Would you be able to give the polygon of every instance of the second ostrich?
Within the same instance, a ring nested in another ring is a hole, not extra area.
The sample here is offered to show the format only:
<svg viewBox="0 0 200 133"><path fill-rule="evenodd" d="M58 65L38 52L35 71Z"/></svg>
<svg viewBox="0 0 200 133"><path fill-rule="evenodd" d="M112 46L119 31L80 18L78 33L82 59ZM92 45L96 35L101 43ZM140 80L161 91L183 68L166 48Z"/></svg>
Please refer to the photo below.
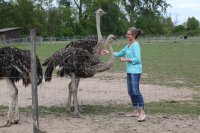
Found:
<svg viewBox="0 0 200 133"><path fill-rule="evenodd" d="M86 78L94 76L96 73L103 72L111 68L113 64L114 58L113 52L111 44L115 38L115 36L111 35L110 34L106 40L106 44L108 45L108 49L111 54L111 56L107 63L102 62L93 55L88 51L86 49L78 48L70 48L62 49L54 54L51 59L49 57L47 68L45 74L46 79L44 80L50 80L52 75L52 71L47 71L52 69L52 67L56 67L58 71L58 73L61 77L65 75L69 75L71 77L71 81L69 84L69 92L67 104L67 108L70 109L71 107L71 98L73 95L74 107L74 114L76 117L80 117L79 104L78 106L77 92L80 79L81 78ZM64 55L62 59L57 58L60 54ZM56 66L54 62L55 60L53 59L56 59Z"/></svg>

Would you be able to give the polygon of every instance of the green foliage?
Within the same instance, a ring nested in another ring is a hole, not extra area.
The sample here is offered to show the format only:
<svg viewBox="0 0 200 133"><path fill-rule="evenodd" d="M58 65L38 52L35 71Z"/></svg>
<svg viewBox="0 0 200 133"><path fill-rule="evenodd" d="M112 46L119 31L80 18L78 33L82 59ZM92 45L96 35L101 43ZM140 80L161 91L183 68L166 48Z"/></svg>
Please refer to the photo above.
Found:
<svg viewBox="0 0 200 133"><path fill-rule="evenodd" d="M1 17L0 22L0 28L10 27L15 26L15 25L14 21L10 21L14 15L15 13L15 9L13 4L12 6L12 4L8 2L0 1L0 19Z"/></svg>
<svg viewBox="0 0 200 133"><path fill-rule="evenodd" d="M192 17L190 18L188 18L187 23L187 29L190 30L196 30L199 26L199 22L196 18Z"/></svg>
<svg viewBox="0 0 200 133"><path fill-rule="evenodd" d="M34 20L34 28L36 28L37 34L37 35L44 36L44 38L47 34L46 28L47 26L46 17L47 19L47 13L44 9L37 5L37 7L36 5L33 12Z"/></svg>
<svg viewBox="0 0 200 133"><path fill-rule="evenodd" d="M162 34L167 35L168 36L172 34L172 30L174 27L171 17L166 17L168 18L161 17L160 20L161 18L161 23L162 27L161 25L162 29Z"/></svg>
<svg viewBox="0 0 200 133"><path fill-rule="evenodd" d="M138 19L135 24L136 26L137 27L143 30L143 34L146 35L170 35L174 26L173 27L173 23L170 16L166 18L162 16L155 16L155 15L152 11L148 10L144 10L142 14Z"/></svg>
<svg viewBox="0 0 200 133"><path fill-rule="evenodd" d="M113 0L93 0L89 2L84 0L58 0L58 5L56 6L52 4L53 0L36 0L32 1L28 0L16 0L7 2L0 1L0 17L2 18L0 21L0 28L13 27L22 27L22 35L29 35L29 30L33 27L37 29L37 36L54 36L58 37L71 36L79 36L96 35L96 28L95 17L91 14L99 8L101 8L109 14L103 16L101 26L103 35L113 34L120 35L124 34L129 26L133 26L139 17L138 25L140 29L144 28L145 33L156 34L160 34L166 31L159 31L163 25L159 21L159 14L166 11L165 10L169 5L164 1L129 1L131 5L129 5L127 1ZM142 12L145 13L145 17L142 17ZM133 8L137 10L132 10Z"/></svg>
<svg viewBox="0 0 200 133"><path fill-rule="evenodd" d="M14 0L6 2L2 0L0 2L0 28L15 27L22 27L22 35L28 36L30 28L37 28L37 36L49 36L64 37L96 35L96 27L95 16L92 14L99 8L101 8L107 12L108 14L102 17L101 24L102 35L106 36L109 34L123 35L126 31L128 27L135 26L139 28L147 35L170 35L171 33L176 34L184 34L178 29L173 29L173 25L171 17L164 17L167 9L170 5L164 0L128 0L124 1L118 0L92 0L89 2L86 0L58 0L56 5L53 4L53 0ZM187 35L198 35L200 32L199 26L199 22L193 17L188 19L187 26Z"/></svg>
<svg viewBox="0 0 200 133"><path fill-rule="evenodd" d="M175 26L172 31L173 34L176 35L185 35L186 33L186 28L182 25L177 25L179 26Z"/></svg>
<svg viewBox="0 0 200 133"><path fill-rule="evenodd" d="M199 32L200 34L199 27L199 21L195 19L197 18L192 17L190 18L188 18L187 23L187 30L186 28L187 32L187 35L193 36L198 34Z"/></svg>
<svg viewBox="0 0 200 133"><path fill-rule="evenodd" d="M160 29L161 31L161 24L158 17L153 13L153 11L147 9L143 9L141 13L142 14L138 19L136 22L136 27L137 27L143 30L144 34L148 35L151 34L159 34L161 33Z"/></svg>
<svg viewBox="0 0 200 133"><path fill-rule="evenodd" d="M33 1L27 0L17 0L15 6L15 18L13 19L18 27L23 27L24 34L28 34L30 29L34 27L35 27L35 23L34 20L35 22L34 13L34 6L32 2Z"/></svg>
<svg viewBox="0 0 200 133"><path fill-rule="evenodd" d="M114 4L108 4L108 1L107 3L103 3L102 8L103 6L103 11L104 9L106 13L107 11L107 16L106 14L104 18L103 19L102 24L103 22L102 27L102 31L104 31L105 35L108 35L112 33L112 34L121 35L125 33L128 27L128 21L126 19L125 15L116 4L112 3Z"/></svg>
<svg viewBox="0 0 200 133"><path fill-rule="evenodd" d="M137 23L138 18L142 17L145 14L143 13L147 14L144 16L148 16L150 17L154 16L158 17L161 15L159 14L165 13L167 8L170 6L166 1L167 0L150 0L152 1L146 0L129 0L125 1L122 1L122 3L124 6L128 16L130 20L130 24L135 25L136 21Z"/></svg>
<svg viewBox="0 0 200 133"><path fill-rule="evenodd" d="M196 116L200 115L200 103L195 103L195 105L193 101L189 101L191 102L189 104L187 101L182 103L180 102L175 102L171 101L173 102L159 102L147 103L146 106L146 111L147 109L148 113L153 114L159 114L157 113L161 114L161 113L172 115L176 114L183 115L187 115Z"/></svg>

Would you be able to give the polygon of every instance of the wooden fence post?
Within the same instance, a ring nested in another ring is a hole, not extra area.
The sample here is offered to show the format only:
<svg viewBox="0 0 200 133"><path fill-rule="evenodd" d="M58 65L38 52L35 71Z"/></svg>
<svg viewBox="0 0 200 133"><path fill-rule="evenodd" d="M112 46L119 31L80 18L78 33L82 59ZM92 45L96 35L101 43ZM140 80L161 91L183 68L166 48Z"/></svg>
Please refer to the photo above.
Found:
<svg viewBox="0 0 200 133"><path fill-rule="evenodd" d="M36 42L36 31L35 29L31 29L30 32L30 39L32 48L31 51L31 76L32 80L31 78L32 84L32 110L33 126L33 132L35 133L39 133L39 129L38 112L38 102L37 85L37 77L36 66L37 68L36 61L36 50L35 46Z"/></svg>

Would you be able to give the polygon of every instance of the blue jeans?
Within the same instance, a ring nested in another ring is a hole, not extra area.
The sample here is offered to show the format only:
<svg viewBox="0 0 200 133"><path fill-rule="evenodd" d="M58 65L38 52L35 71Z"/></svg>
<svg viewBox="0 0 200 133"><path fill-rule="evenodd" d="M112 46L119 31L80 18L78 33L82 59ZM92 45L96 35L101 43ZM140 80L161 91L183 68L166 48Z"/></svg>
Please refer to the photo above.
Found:
<svg viewBox="0 0 200 133"><path fill-rule="evenodd" d="M140 78L141 74L133 74L127 73L127 79L128 93L130 96L132 102L133 108L134 109L144 109L144 102L143 97L141 93L139 88Z"/></svg>

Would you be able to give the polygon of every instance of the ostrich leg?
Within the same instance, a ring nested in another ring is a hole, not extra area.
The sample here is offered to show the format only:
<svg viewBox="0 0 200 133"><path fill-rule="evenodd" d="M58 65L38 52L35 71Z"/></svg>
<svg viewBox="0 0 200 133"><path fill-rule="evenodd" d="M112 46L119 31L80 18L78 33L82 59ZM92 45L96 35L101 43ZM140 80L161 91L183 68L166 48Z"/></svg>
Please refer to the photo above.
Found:
<svg viewBox="0 0 200 133"><path fill-rule="evenodd" d="M69 90L67 103L66 106L66 110L70 112L71 112L71 105L72 91L72 87L73 89L72 82L72 78L71 81L68 86ZM77 89L80 81L80 79L76 79L76 85ZM79 110L80 112L80 108L79 106ZM77 100L78 102L78 99ZM73 102L74 104L74 101Z"/></svg>
<svg viewBox="0 0 200 133"><path fill-rule="evenodd" d="M78 100L77 97L78 83L80 80L81 79L76 79L75 73L72 73L71 77L72 81L71 80L72 84L72 92L73 96L74 108L74 115L77 117L81 117L79 110Z"/></svg>
<svg viewBox="0 0 200 133"><path fill-rule="evenodd" d="M9 87L10 99L11 97L9 108L7 117L7 121L1 126L0 127L7 127L11 126L11 121L13 114L13 108L15 108L15 112L14 116L15 120L14 118L14 123L18 123L19 122L19 118L18 105L18 90L14 83L13 82L12 83L10 79L6 79L7 83Z"/></svg>
<svg viewBox="0 0 200 133"><path fill-rule="evenodd" d="M80 80L80 78L76 78L76 85L77 91L78 93L78 88ZM78 108L79 112L82 110L79 105L78 98L77 99L77 94L76 92L76 97L78 105Z"/></svg>
<svg viewBox="0 0 200 133"><path fill-rule="evenodd" d="M14 89L15 87L16 93L14 99L14 109L15 107L14 119L13 124L18 124L20 119L19 115L18 104L18 90L15 84L13 84Z"/></svg>
<svg viewBox="0 0 200 133"><path fill-rule="evenodd" d="M72 90L72 81L71 81L68 86L69 90L68 94L68 98L66 106L66 110L70 112L71 112L71 104Z"/></svg>

